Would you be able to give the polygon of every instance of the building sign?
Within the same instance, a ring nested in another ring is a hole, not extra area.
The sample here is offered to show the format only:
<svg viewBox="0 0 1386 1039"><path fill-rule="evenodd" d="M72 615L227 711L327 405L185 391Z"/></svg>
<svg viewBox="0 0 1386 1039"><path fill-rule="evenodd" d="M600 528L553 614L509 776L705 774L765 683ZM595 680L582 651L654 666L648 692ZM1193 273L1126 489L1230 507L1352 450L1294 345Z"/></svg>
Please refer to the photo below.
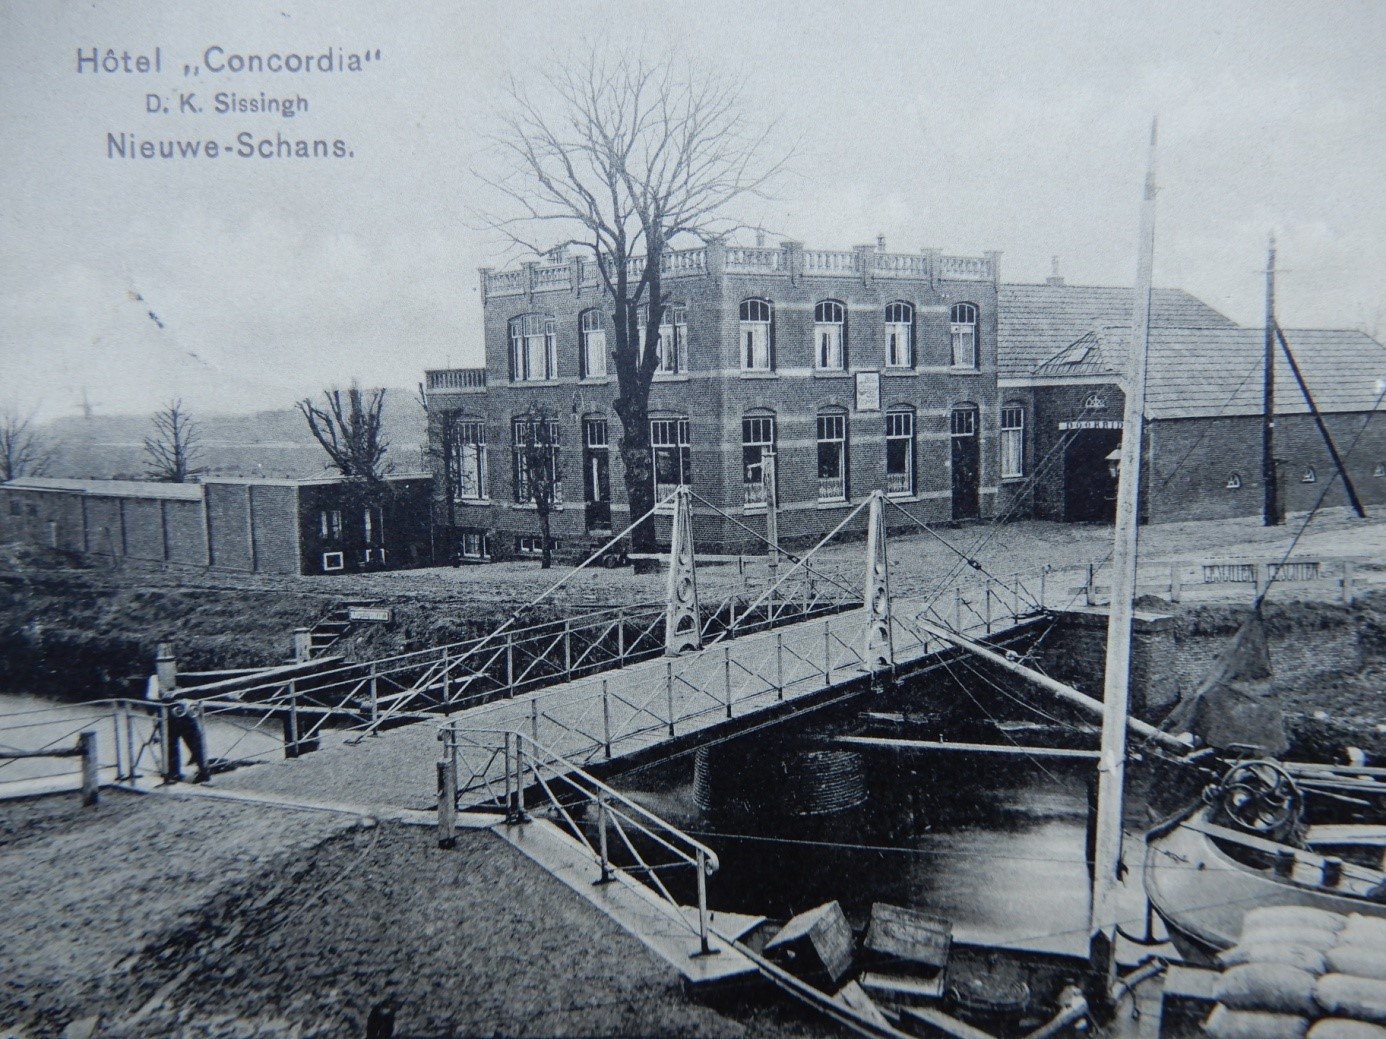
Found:
<svg viewBox="0 0 1386 1039"><path fill-rule="evenodd" d="M1078 420L1058 423L1059 431L1093 429L1110 429L1119 430L1123 428L1123 420Z"/></svg>
<svg viewBox="0 0 1386 1039"><path fill-rule="evenodd" d="M862 372L856 374L856 411L880 411L880 374L876 372Z"/></svg>
<svg viewBox="0 0 1386 1039"><path fill-rule="evenodd" d="M348 607L348 619L354 622L360 622L391 623L393 618L392 607L381 607L359 606L354 605Z"/></svg>

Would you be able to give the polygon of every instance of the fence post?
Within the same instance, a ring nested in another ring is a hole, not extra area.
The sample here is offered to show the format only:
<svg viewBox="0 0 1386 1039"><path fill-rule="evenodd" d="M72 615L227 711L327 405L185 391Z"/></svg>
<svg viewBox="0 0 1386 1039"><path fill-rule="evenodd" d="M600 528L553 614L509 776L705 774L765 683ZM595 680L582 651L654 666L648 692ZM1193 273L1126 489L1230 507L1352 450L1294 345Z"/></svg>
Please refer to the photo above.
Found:
<svg viewBox="0 0 1386 1039"><path fill-rule="evenodd" d="M626 614L624 608L618 612L618 666L624 666L625 650L625 630Z"/></svg>
<svg viewBox="0 0 1386 1039"><path fill-rule="evenodd" d="M311 629L307 627L296 627L293 632L293 653L295 662L305 662L311 659Z"/></svg>
<svg viewBox="0 0 1386 1039"><path fill-rule="evenodd" d="M1355 602L1354 579L1355 562L1351 560L1343 560L1343 575L1342 579L1343 601L1345 605L1351 605Z"/></svg>
<svg viewBox="0 0 1386 1039"><path fill-rule="evenodd" d="M783 654L783 633L778 628L775 633L776 643L776 677L777 699L784 700Z"/></svg>
<svg viewBox="0 0 1386 1039"><path fill-rule="evenodd" d="M525 804L524 787L524 754L521 740L517 735L515 742L516 779L515 790L515 801L516 805L513 822L519 823L528 821Z"/></svg>
<svg viewBox="0 0 1386 1039"><path fill-rule="evenodd" d="M124 781L127 777L122 762L121 716L124 709L124 704L117 700L113 705L112 721L113 725L113 737L115 752L116 782Z"/></svg>
<svg viewBox="0 0 1386 1039"><path fill-rule="evenodd" d="M81 753L82 801L85 806L95 806L99 799L99 767L97 734L94 729L81 731L79 738L79 748Z"/></svg>
<svg viewBox="0 0 1386 1039"><path fill-rule="evenodd" d="M666 670L665 679L668 710L668 729L670 738L675 735L674 716L673 678L672 673L672 661L666 659Z"/></svg>
<svg viewBox="0 0 1386 1039"><path fill-rule="evenodd" d="M177 778L172 767L172 757L174 749L170 726L171 717L170 704L176 688L177 661L170 642L158 643L156 662L156 674L160 700L160 729L163 781L170 784Z"/></svg>
<svg viewBox="0 0 1386 1039"><path fill-rule="evenodd" d="M1177 562L1171 563L1170 576L1170 601L1177 604L1181 601L1182 593L1182 573L1180 564Z"/></svg>
<svg viewBox="0 0 1386 1039"><path fill-rule="evenodd" d="M369 679L370 691L370 705L372 729L372 734L376 733L374 727L378 720L379 713L378 708L378 687L377 664L373 660L370 665Z"/></svg>
<svg viewBox="0 0 1386 1039"><path fill-rule="evenodd" d="M960 586L955 586L955 618L954 631L962 633L962 596Z"/></svg>
<svg viewBox="0 0 1386 1039"><path fill-rule="evenodd" d="M611 733L608 679L604 677L601 682L602 694L603 718L604 748L606 760L610 760L612 755L611 746Z"/></svg>
<svg viewBox="0 0 1386 1039"><path fill-rule="evenodd" d="M511 699L515 695L514 684L514 645L512 632L507 632L506 637L506 696Z"/></svg>
<svg viewBox="0 0 1386 1039"><path fill-rule="evenodd" d="M445 716L450 714L451 705L450 684L450 655L448 647L445 645L442 650L442 699Z"/></svg>
<svg viewBox="0 0 1386 1039"><path fill-rule="evenodd" d="M599 789L596 796L598 812L599 847L601 874L598 885L610 883L614 878L610 866L608 850L607 823L607 810L604 791Z"/></svg>
<svg viewBox="0 0 1386 1039"><path fill-rule="evenodd" d="M1267 566L1262 562L1254 562L1253 567L1255 595L1258 598L1264 594L1267 587Z"/></svg>
<svg viewBox="0 0 1386 1039"><path fill-rule="evenodd" d="M134 731L133 712L127 703L124 707L125 719L126 755L128 766L128 779L133 780L140 777L136 770L138 762L136 757Z"/></svg>
<svg viewBox="0 0 1386 1039"><path fill-rule="evenodd" d="M723 658L724 684L726 714L728 719L733 718L732 705L731 671L730 662L730 647L724 644Z"/></svg>
<svg viewBox="0 0 1386 1039"><path fill-rule="evenodd" d="M443 848L453 848L456 844L456 818L457 774L455 758L448 760L438 760L437 768L440 790L438 806L438 847Z"/></svg>
<svg viewBox="0 0 1386 1039"><path fill-rule="evenodd" d="M1085 600L1087 606L1095 606L1097 601L1096 596L1096 575L1097 569L1096 564L1090 561L1087 565L1087 575L1085 591Z"/></svg>
<svg viewBox="0 0 1386 1039"><path fill-rule="evenodd" d="M1042 611L1047 607L1047 575L1050 568L1048 563L1041 567L1039 589L1040 587L1039 604Z"/></svg>
<svg viewBox="0 0 1386 1039"><path fill-rule="evenodd" d="M570 682L572 678L571 630L571 621L565 618L564 625L563 641L564 649L564 668L565 678Z"/></svg>
<svg viewBox="0 0 1386 1039"><path fill-rule="evenodd" d="M830 620L825 618L823 631L824 637L824 651L825 655L824 666L824 675L825 685L830 685L832 669L831 660L831 641Z"/></svg>
<svg viewBox="0 0 1386 1039"><path fill-rule="evenodd" d="M709 940L706 883L706 852L699 847L696 857L697 883L699 922L700 952L703 955L709 955L712 951Z"/></svg>
<svg viewBox="0 0 1386 1039"><path fill-rule="evenodd" d="M506 732L504 736L504 762L506 823L515 822L516 811L515 807L512 768L512 733Z"/></svg>
<svg viewBox="0 0 1386 1039"><path fill-rule="evenodd" d="M537 744L539 744L539 720L538 693L534 697L531 701L530 719L531 723L531 739Z"/></svg>
<svg viewBox="0 0 1386 1039"><path fill-rule="evenodd" d="M987 634L991 634L993 626L992 613L992 582L991 578L986 578L984 585L984 593L985 607L984 611L985 629Z"/></svg>
<svg viewBox="0 0 1386 1039"><path fill-rule="evenodd" d="M296 685L293 679L288 684L289 709L285 719L286 723L284 735L284 758L297 758L299 754L299 723L298 719Z"/></svg>

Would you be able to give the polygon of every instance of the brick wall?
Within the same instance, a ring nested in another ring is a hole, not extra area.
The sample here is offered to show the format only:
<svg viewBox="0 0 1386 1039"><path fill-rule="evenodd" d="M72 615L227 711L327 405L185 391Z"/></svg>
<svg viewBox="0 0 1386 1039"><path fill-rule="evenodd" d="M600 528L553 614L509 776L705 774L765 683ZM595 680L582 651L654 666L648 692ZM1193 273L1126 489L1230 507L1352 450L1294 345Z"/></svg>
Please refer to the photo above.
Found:
<svg viewBox="0 0 1386 1039"><path fill-rule="evenodd" d="M164 525L167 536L167 557L170 562L195 565L208 565L208 554L202 502L163 501L164 513Z"/></svg>
<svg viewBox="0 0 1386 1039"><path fill-rule="evenodd" d="M204 485L211 550L211 565L218 568L249 571L253 569L249 507L249 486L244 484L223 484L212 483Z"/></svg>
<svg viewBox="0 0 1386 1039"><path fill-rule="evenodd" d="M299 574L298 544L297 491L293 486L270 485L251 485L246 488L252 515L255 569L260 572Z"/></svg>

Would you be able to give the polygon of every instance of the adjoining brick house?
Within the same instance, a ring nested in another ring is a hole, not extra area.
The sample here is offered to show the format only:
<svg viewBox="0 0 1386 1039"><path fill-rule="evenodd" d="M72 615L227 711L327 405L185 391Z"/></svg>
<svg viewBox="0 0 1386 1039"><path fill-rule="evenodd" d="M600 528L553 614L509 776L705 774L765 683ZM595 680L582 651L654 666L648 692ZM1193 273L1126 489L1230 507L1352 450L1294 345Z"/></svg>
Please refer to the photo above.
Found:
<svg viewBox="0 0 1386 1039"><path fill-rule="evenodd" d="M682 483L732 520L703 505L695 508L695 536L705 544L752 550L759 542L737 524L764 532L763 458L775 451L780 538L790 544L816 541L873 490L881 489L912 514L931 523L993 516L1005 466L1019 466L1016 433L1004 434L997 390L997 294L1000 254L952 258L937 250L891 254L880 241L848 251L814 250L793 242L751 248L716 244L672 252L664 258L665 311L650 410L657 501ZM617 444L622 430L612 405L618 389L610 354L611 305L592 261L558 252L510 271L481 270L486 367L427 372L430 456L436 468L438 538L463 559L535 553L540 547L533 507L524 504L517 441L531 408L542 408L556 421L564 482L562 507L553 515L553 536L563 553L581 553L631 521Z"/></svg>
<svg viewBox="0 0 1386 1039"><path fill-rule="evenodd" d="M1030 422L1024 438L1034 478L1018 511L1038 518L1065 521L1111 521L1116 483L1106 457L1120 445L1124 399L1120 386L1129 349L1132 291L1126 288L1070 286L1053 277L1045 285L1002 285L999 294L999 386L1003 403L1025 407ZM1242 327L1181 290L1155 289L1152 297L1142 518L1152 522L1258 515L1264 502L1261 449L1264 330ZM1364 504L1386 502L1386 422L1370 420L1382 394L1386 347L1363 333L1349 330L1286 330L1286 337ZM1341 481L1333 481L1335 468L1284 357L1277 350L1275 455L1280 461L1278 483L1286 511L1347 504Z"/></svg>
<svg viewBox="0 0 1386 1039"><path fill-rule="evenodd" d="M175 484L152 482L24 477L0 485L0 540L40 545L84 554L239 571L310 575L426 566L432 562L430 514L433 480L427 476L387 477L385 492L369 505L350 481L333 477L299 480L210 478L200 483Z"/></svg>

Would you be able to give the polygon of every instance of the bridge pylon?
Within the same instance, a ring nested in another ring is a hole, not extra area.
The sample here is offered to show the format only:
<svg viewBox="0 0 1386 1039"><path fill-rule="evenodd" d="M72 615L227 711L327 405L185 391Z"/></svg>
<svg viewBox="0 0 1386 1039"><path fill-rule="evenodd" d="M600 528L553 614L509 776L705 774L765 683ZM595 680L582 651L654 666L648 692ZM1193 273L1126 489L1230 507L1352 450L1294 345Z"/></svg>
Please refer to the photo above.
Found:
<svg viewBox="0 0 1386 1039"><path fill-rule="evenodd" d="M680 486L676 492L668 578L665 633L665 656L674 656L702 648L702 626L696 582L695 551L693 536L691 490L686 486Z"/></svg>
<svg viewBox="0 0 1386 1039"><path fill-rule="evenodd" d="M885 498L882 490L872 492L869 502L867 545L867 568L864 592L864 601L867 613L863 660L868 670L889 669L894 665L894 655L885 518Z"/></svg>

